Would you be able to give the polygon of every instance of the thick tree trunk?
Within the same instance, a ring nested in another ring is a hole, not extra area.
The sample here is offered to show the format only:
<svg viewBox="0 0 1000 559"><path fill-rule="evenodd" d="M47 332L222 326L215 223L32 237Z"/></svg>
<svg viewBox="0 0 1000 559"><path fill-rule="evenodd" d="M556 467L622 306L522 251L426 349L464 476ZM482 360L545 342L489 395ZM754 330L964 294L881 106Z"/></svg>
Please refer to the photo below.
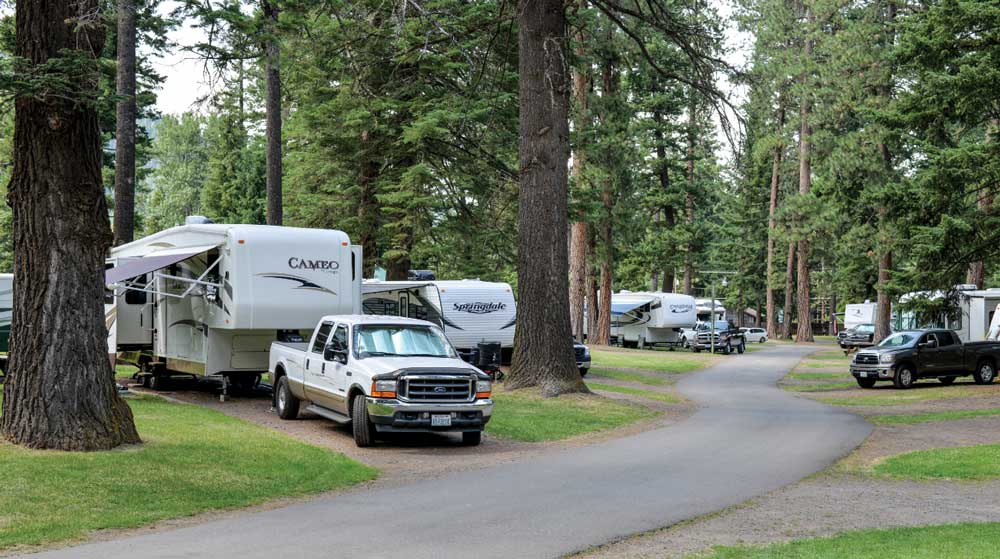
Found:
<svg viewBox="0 0 1000 559"><path fill-rule="evenodd" d="M692 98L688 109L689 113L689 120L687 134L687 190L685 199L686 221L690 228L694 223L694 199L695 177L695 122L696 104L694 100L694 92L691 92ZM694 252L694 241L688 243L685 252L683 284L684 294L693 295Z"/></svg>
<svg viewBox="0 0 1000 559"><path fill-rule="evenodd" d="M539 386L547 397L569 392L588 392L576 367L572 346L568 298L567 209L567 162L569 151L568 103L570 86L563 49L566 43L566 22L564 0L520 0L518 4L519 74L519 150L520 186L518 220L518 308L513 359L507 386L511 388Z"/></svg>
<svg viewBox="0 0 1000 559"><path fill-rule="evenodd" d="M596 254L596 235L592 229L588 227L588 258L586 286L587 290L588 311L586 317L587 325L588 339L592 338L598 330L598 321L599 315L598 302L599 280L598 269L591 261L590 255Z"/></svg>
<svg viewBox="0 0 1000 559"><path fill-rule="evenodd" d="M671 188L668 163L666 155L666 147L663 133L660 127L662 116L658 111L654 111L654 120L657 124L654 135L656 145L657 167L657 173L661 189L664 195L668 194ZM663 269L661 292L672 292L674 288L675 275L672 267ZM662 208L664 224L667 228L672 230L676 224L675 208L669 202ZM652 290L658 289L654 279Z"/></svg>
<svg viewBox="0 0 1000 559"><path fill-rule="evenodd" d="M598 330L592 340L593 345L609 345L611 325L611 299L613 287L614 245L613 233L614 229L614 179L606 178L602 185L601 198L603 213L600 227L601 233L601 241L604 250L600 263L600 281ZM606 104L605 112L600 115L604 126L609 128L613 125L607 112L611 108L607 106L618 94L618 76L613 61L607 59L603 66L602 76L603 94ZM611 166L617 165L618 159L612 156Z"/></svg>
<svg viewBox="0 0 1000 559"><path fill-rule="evenodd" d="M92 104L60 96L46 97L23 96L15 98L14 166L7 197L14 217L13 237L15 285L11 351L0 420L0 434L11 442L34 448L70 450L100 450L140 441L129 406L118 396L109 359L103 308L105 253L112 239L101 177L101 139L97 109ZM99 56L105 38L97 0L43 0L17 3L15 54L37 66L61 55L62 50L77 50L90 60ZM99 76L97 66L71 79L80 96L97 92Z"/></svg>
<svg viewBox="0 0 1000 559"><path fill-rule="evenodd" d="M360 198L357 209L359 229L356 241L362 246L363 258L363 276L370 278L374 277L375 266L378 261L377 231L380 211L375 185L378 173L377 165L369 159L362 163L361 170L359 174ZM367 132L362 135L361 141L367 141Z"/></svg>
<svg viewBox="0 0 1000 559"><path fill-rule="evenodd" d="M804 238L798 241L797 270L797 298L798 324L796 342L814 342L811 320L809 255L810 248L808 240ZM808 195L811 188L811 129L810 122L811 105L808 91L804 91L800 109L799 195ZM803 57L804 61L810 61L812 57L812 41L808 36L804 42ZM811 33L811 24L814 18L811 11L807 6L806 11L806 19L810 24L808 28ZM804 84L808 78L807 74L803 74L802 79Z"/></svg>
<svg viewBox="0 0 1000 559"><path fill-rule="evenodd" d="M891 225L886 205L881 204L878 211L879 243L879 254L877 292L877 301L875 323L874 342L878 342L891 335L891 299L888 291L893 258ZM883 165L883 173L886 181L892 180L894 169L892 157L889 147L884 141L880 141L877 146ZM886 18L887 43L885 49L891 48L895 38L894 22L896 15L896 3L890 0L887 5ZM883 103L887 105L891 102L891 70L887 70L886 78L879 88L879 94L883 99Z"/></svg>
<svg viewBox="0 0 1000 559"><path fill-rule="evenodd" d="M275 0L262 0L262 10L267 22L268 37L265 42L266 104L266 174L267 210L266 220L268 225L283 225L282 184L282 123L280 69L280 50L276 36L279 9Z"/></svg>
<svg viewBox="0 0 1000 559"><path fill-rule="evenodd" d="M781 327L781 332L780 337L783 339L791 339L791 325L793 313L794 279L796 242L789 242L786 260L786 268L784 298L783 321Z"/></svg>
<svg viewBox="0 0 1000 559"><path fill-rule="evenodd" d="M118 0L117 15L117 57L116 92L121 98L116 107L116 145L115 168L114 219L114 240L115 246L133 241L134 231L135 168L136 88L136 23L135 0Z"/></svg>
<svg viewBox="0 0 1000 559"><path fill-rule="evenodd" d="M569 299L571 319L571 327L574 337L580 342L584 341L585 319L588 237L585 216L582 211L571 225L570 254L570 288ZM576 105L575 131L579 138L587 124L588 97L590 87L587 73L574 66L572 73L573 93ZM578 185L582 184L585 161L584 149L575 149L571 173ZM580 33L576 39L578 44L582 44L585 39ZM582 48L577 54L582 54ZM595 304L591 299L590 304Z"/></svg>
<svg viewBox="0 0 1000 559"><path fill-rule="evenodd" d="M781 141L774 147L770 192L766 263L766 329L768 338L776 338L778 333L775 296L774 279L775 244L777 234L776 219L783 149ZM779 97L779 102L777 132L779 138L783 136L785 113L783 97Z"/></svg>
<svg viewBox="0 0 1000 559"><path fill-rule="evenodd" d="M967 272L966 283L976 285L978 289L984 289L985 285L985 263L982 259L970 263ZM992 192L984 190L978 194L976 204L978 212L982 215L991 211L994 201L994 197Z"/></svg>

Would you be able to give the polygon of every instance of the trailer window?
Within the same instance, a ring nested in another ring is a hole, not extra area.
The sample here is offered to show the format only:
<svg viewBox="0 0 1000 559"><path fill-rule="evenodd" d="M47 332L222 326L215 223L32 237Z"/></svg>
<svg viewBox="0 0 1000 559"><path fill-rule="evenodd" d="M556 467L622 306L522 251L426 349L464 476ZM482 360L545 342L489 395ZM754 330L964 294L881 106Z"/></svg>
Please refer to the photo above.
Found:
<svg viewBox="0 0 1000 559"><path fill-rule="evenodd" d="M329 322L325 322L321 324L311 347L312 352L322 354L328 338L333 327L333 324Z"/></svg>

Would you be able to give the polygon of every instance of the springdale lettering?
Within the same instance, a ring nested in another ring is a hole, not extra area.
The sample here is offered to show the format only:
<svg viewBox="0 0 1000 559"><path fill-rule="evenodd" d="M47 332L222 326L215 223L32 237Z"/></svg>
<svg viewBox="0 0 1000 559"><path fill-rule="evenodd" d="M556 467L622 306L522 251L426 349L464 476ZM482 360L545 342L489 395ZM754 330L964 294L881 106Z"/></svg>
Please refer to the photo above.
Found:
<svg viewBox="0 0 1000 559"><path fill-rule="evenodd" d="M485 314L506 309L506 304L501 302L473 302L471 303L457 303L453 304L454 310L458 312L465 312L475 314Z"/></svg>

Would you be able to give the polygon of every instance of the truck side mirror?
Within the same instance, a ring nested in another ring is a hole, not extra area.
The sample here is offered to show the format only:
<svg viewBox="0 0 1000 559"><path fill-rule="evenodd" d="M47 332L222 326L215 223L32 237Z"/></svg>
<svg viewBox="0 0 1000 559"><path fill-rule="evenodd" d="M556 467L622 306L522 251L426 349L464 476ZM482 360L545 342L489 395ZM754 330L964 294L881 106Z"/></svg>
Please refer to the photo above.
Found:
<svg viewBox="0 0 1000 559"><path fill-rule="evenodd" d="M324 351L324 360L329 361L334 361L343 364L347 364L347 352L345 351L336 349L333 345L327 345Z"/></svg>

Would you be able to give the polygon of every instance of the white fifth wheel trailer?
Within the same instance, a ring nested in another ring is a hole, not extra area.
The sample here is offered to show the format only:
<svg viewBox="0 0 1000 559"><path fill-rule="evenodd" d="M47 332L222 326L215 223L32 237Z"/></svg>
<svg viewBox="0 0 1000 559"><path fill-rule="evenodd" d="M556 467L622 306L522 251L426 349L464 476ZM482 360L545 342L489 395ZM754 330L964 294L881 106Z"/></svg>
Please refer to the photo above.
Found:
<svg viewBox="0 0 1000 559"><path fill-rule="evenodd" d="M713 309L713 300L709 298L701 298L695 299L697 318L698 322L704 322L708 323L712 320L713 310L714 310L715 321L726 319L726 310L719 300L715 300Z"/></svg>
<svg viewBox="0 0 1000 559"><path fill-rule="evenodd" d="M137 365L154 388L159 378L175 373L194 375L218 375L240 386L252 386L267 369L270 342L296 340L302 331L309 332L323 315L360 313L361 305L361 250L341 231L272 226L191 223L175 227L110 250L106 282L113 295L113 305L108 312L109 348L122 361Z"/></svg>
<svg viewBox="0 0 1000 559"><path fill-rule="evenodd" d="M447 338L459 353L468 358L480 343L499 343L503 353L508 354L513 348L516 313L516 304L511 286L506 283L466 279L462 280L393 281L365 280L362 288L364 300L363 309L365 314L395 315L422 319L441 325Z"/></svg>
<svg viewBox="0 0 1000 559"><path fill-rule="evenodd" d="M682 332L684 328L692 328L697 321L695 298L687 295L659 292L636 292L623 291L612 295L612 324L611 333L623 346L639 346L663 344L672 346L681 344Z"/></svg>
<svg viewBox="0 0 1000 559"><path fill-rule="evenodd" d="M875 320L875 316L878 304L867 301L863 303L849 304L845 305L844 318L844 329L847 330L863 324L873 324Z"/></svg>

